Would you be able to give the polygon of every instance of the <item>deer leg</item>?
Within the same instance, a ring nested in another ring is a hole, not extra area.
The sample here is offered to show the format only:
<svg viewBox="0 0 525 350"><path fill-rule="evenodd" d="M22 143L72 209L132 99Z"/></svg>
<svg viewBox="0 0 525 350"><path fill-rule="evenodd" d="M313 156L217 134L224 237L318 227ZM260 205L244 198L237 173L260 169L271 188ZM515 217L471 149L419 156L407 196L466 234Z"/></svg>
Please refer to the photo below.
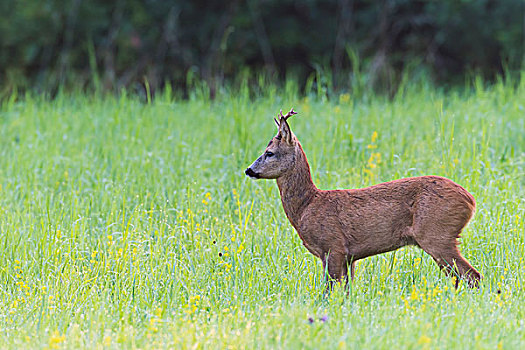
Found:
<svg viewBox="0 0 525 350"><path fill-rule="evenodd" d="M355 275L355 267L356 263L355 261L351 261L350 268L351 275L351 279L353 282Z"/></svg>
<svg viewBox="0 0 525 350"><path fill-rule="evenodd" d="M454 276L466 279L470 287L478 287L481 276L479 272L462 256L457 247L457 239L470 218L472 214L471 209L466 208L462 211L459 210L451 211L450 207L455 203L449 205L444 203L442 207L437 209L439 211L430 215L421 209L421 213L414 214L414 222L413 226L407 229L407 236L413 238L419 247L432 256L440 268L449 276ZM425 203L420 203L421 208L426 208ZM456 282L456 289L458 284L458 279ZM441 218L446 217L446 220Z"/></svg>
<svg viewBox="0 0 525 350"><path fill-rule="evenodd" d="M346 271L347 271L349 267L350 271L350 277L353 282L355 275L355 271L356 261L354 257L355 256L349 255L346 260Z"/></svg>
<svg viewBox="0 0 525 350"><path fill-rule="evenodd" d="M469 287L475 288L479 287L479 283L481 276L479 272L473 267L469 263L460 253L454 241L453 245L437 247L435 244L431 246L420 246L424 251L431 255L438 265L445 273L448 276L455 276L458 278L464 278L468 283ZM459 279L457 279L455 287L458 288Z"/></svg>
<svg viewBox="0 0 525 350"><path fill-rule="evenodd" d="M460 253L457 248L458 247L453 247L447 256L446 254L442 259L446 261L447 266L441 267L450 275L454 274L464 279L468 282L469 287L474 288L479 288L479 282L481 278L480 273L476 270L470 264ZM458 286L459 280L456 280L456 289Z"/></svg>
<svg viewBox="0 0 525 350"><path fill-rule="evenodd" d="M331 291L333 288L335 282L339 283L345 279L345 285L348 284L348 269L346 264L346 260L344 255L335 253L329 253L324 256L323 262L323 268L325 276L327 283L327 291Z"/></svg>

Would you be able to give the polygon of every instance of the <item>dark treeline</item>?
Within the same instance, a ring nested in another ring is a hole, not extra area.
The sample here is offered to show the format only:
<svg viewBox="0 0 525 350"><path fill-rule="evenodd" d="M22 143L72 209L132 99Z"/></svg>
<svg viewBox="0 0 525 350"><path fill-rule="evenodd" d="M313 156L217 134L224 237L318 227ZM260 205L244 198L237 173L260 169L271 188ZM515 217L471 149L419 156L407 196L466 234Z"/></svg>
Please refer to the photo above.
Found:
<svg viewBox="0 0 525 350"><path fill-rule="evenodd" d="M356 75L362 75L375 88L393 90L405 71L419 72L439 83L455 83L469 74L478 74L489 79L499 74L522 69L524 62L525 0L463 0L420 1L400 0L369 1L359 0L233 0L229 1L103 0L2 0L0 4L0 84L4 90L31 88L42 90L56 90L59 86L78 87L94 86L111 90L147 83L153 90L168 82L177 89L186 90L196 81L206 82L212 93L224 83L247 78L262 77L275 81L290 78L297 79L304 86L308 81L318 83L321 76L328 87L335 90L349 89Z"/></svg>

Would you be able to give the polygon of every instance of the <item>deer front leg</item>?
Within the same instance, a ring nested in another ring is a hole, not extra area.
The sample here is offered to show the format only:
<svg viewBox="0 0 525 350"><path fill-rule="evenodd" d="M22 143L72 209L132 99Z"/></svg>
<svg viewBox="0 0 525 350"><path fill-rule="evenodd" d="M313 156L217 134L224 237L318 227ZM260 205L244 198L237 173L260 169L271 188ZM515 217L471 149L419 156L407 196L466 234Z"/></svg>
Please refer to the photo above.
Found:
<svg viewBox="0 0 525 350"><path fill-rule="evenodd" d="M323 269L325 277L327 284L327 292L330 292L333 288L335 282L339 283L340 282L345 281L345 287L348 283L348 268L346 264L346 258L344 254L331 252L324 255L323 262Z"/></svg>

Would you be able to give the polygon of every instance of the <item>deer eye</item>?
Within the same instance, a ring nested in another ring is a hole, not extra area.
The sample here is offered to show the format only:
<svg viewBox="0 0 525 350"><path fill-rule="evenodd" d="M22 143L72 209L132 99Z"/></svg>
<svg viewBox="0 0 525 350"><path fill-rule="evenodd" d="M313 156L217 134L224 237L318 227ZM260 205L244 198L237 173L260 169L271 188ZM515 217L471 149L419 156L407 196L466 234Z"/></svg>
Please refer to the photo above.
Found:
<svg viewBox="0 0 525 350"><path fill-rule="evenodd" d="M265 157L270 157L274 156L274 153L273 153L269 151L265 152Z"/></svg>

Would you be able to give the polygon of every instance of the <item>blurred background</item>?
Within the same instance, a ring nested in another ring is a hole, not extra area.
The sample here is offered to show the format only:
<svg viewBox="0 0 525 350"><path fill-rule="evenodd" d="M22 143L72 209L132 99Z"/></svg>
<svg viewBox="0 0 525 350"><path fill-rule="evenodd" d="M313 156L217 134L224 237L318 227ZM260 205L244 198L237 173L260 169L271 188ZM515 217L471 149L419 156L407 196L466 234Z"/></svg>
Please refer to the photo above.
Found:
<svg viewBox="0 0 525 350"><path fill-rule="evenodd" d="M464 83L469 77L480 76L490 81L501 75L516 74L525 66L525 0L452 0L430 1L396 0L371 1L361 0L283 0L182 1L152 0L1 0L0 8L0 91L4 94L27 89L55 93L61 89L97 89L113 91L123 88L154 91L167 85L175 91L185 94L199 84L206 86L212 98L223 86L238 86L242 84L259 84L263 81L279 84L287 80L296 81L301 90L324 87L328 92L346 91L363 84L375 91L392 94L404 79L427 79L440 87Z"/></svg>

